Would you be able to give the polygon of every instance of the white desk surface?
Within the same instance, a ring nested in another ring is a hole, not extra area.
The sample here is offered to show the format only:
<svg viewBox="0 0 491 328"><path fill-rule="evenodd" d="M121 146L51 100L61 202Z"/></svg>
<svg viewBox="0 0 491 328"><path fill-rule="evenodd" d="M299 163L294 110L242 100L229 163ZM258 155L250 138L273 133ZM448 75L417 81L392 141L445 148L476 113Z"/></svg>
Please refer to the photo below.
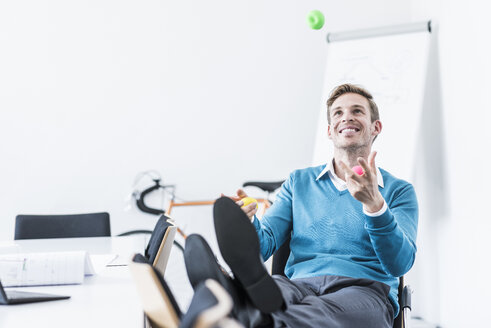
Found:
<svg viewBox="0 0 491 328"><path fill-rule="evenodd" d="M66 295L70 295L71 299L18 305L0 306L0 328L29 327L143 327L143 313L135 286L127 266L117 266L115 267L107 267L97 275L85 277L85 282L81 285L50 286L11 288L20 290L41 292ZM70 250L85 250L92 254L103 254L114 253L129 259L132 253L143 252L148 236L131 236L129 237L111 237L24 240L15 241L21 246L20 252L40 252Z"/></svg>

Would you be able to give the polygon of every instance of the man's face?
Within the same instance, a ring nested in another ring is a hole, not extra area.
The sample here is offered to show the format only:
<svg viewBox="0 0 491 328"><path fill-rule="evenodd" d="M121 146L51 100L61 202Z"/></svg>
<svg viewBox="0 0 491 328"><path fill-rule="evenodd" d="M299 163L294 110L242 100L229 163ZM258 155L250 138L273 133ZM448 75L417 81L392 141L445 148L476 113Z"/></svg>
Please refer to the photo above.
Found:
<svg viewBox="0 0 491 328"><path fill-rule="evenodd" d="M370 107L367 99L359 94L352 93L348 93L341 96L335 100L331 107L330 114L331 123L328 127L328 136L333 142L335 148L346 149L357 149L363 147L370 149L373 139L380 133L382 126L380 121L371 122L371 116Z"/></svg>

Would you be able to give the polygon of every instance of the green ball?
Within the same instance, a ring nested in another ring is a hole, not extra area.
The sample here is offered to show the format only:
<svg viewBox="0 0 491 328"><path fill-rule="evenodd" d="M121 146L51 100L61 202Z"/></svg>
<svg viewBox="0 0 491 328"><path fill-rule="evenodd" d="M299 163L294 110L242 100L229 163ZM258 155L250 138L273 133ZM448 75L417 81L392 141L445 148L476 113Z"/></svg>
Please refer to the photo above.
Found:
<svg viewBox="0 0 491 328"><path fill-rule="evenodd" d="M321 11L317 10L313 10L308 13L307 17L307 21L309 25L312 29L318 30L322 28L324 24L325 21L324 16Z"/></svg>

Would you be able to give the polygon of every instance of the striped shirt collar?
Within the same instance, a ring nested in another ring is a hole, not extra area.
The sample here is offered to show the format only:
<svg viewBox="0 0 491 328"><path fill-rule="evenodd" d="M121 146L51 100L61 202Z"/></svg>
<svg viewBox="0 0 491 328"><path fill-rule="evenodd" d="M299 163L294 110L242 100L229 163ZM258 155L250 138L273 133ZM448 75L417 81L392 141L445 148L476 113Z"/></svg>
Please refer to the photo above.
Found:
<svg viewBox="0 0 491 328"><path fill-rule="evenodd" d="M333 163L334 159L327 163L325 167L319 175L317 176L316 181L320 179L322 177L327 173L331 179L331 180L335 186L338 190L343 190L347 189L346 182L339 178L335 173ZM383 188L384 188L384 183L382 175L379 168L377 166L377 175L378 185Z"/></svg>

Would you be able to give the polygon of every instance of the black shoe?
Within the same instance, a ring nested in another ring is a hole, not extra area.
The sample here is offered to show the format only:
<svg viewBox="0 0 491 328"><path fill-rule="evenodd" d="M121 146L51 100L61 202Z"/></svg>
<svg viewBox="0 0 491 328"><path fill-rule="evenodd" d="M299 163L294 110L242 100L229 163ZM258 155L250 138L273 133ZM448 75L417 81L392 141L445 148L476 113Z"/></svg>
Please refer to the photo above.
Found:
<svg viewBox="0 0 491 328"><path fill-rule="evenodd" d="M215 230L219 247L223 258L230 267L235 277L241 284L255 307L264 313L270 313L281 309L284 303L280 290L272 278L268 273L264 265L260 255L260 243L256 232L248 217L234 201L226 197L221 197L215 202L213 211Z"/></svg>
<svg viewBox="0 0 491 328"><path fill-rule="evenodd" d="M213 252L207 242L201 235L195 234L191 234L186 239L184 254L184 259L189 281L196 293L198 287L202 285L207 279L212 279L218 282L228 293L232 298L234 304L232 312L232 316L241 322L244 326L249 327L250 317L253 312L246 303L248 298L241 287L225 271L219 264Z"/></svg>
<svg viewBox="0 0 491 328"><path fill-rule="evenodd" d="M184 253L184 259L188 278L194 290L202 283L208 279L212 279L217 281L228 290L227 285L232 283L231 278L221 267L207 242L201 235L195 234L191 234L186 239Z"/></svg>

